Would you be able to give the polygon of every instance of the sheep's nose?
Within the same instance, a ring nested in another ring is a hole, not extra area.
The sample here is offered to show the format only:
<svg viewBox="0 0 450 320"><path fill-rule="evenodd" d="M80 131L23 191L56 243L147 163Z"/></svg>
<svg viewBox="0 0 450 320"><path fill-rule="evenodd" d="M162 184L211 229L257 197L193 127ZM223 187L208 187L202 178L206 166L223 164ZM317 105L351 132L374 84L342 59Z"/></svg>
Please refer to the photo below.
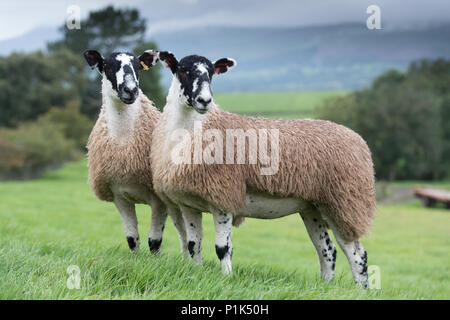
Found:
<svg viewBox="0 0 450 320"><path fill-rule="evenodd" d="M138 89L137 88L137 87L132 88L132 89L128 87L124 87L124 91L130 95L132 95L136 94Z"/></svg>
<svg viewBox="0 0 450 320"><path fill-rule="evenodd" d="M199 97L195 100L201 104L206 107L207 106L211 103L212 99L210 98L206 98L206 99L202 97Z"/></svg>

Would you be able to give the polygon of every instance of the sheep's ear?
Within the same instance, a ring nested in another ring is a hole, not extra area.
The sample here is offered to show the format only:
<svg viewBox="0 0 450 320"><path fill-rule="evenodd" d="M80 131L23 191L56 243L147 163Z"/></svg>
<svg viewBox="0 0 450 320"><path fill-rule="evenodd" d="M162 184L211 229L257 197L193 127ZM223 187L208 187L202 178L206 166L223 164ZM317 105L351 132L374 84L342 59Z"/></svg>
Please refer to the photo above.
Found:
<svg viewBox="0 0 450 320"><path fill-rule="evenodd" d="M92 69L97 68L101 73L103 69L103 63L104 59L100 53L98 51L94 50L87 50L84 52L84 56L88 64Z"/></svg>
<svg viewBox="0 0 450 320"><path fill-rule="evenodd" d="M178 62L174 55L170 52L164 51L160 51L159 54L159 59L166 68L169 68L174 74L176 71L176 67L177 69Z"/></svg>
<svg viewBox="0 0 450 320"><path fill-rule="evenodd" d="M146 70L147 70L154 65L155 65L158 60L158 54L156 51L150 50L148 50L139 56L140 63L143 69Z"/></svg>
<svg viewBox="0 0 450 320"><path fill-rule="evenodd" d="M224 73L233 68L237 65L236 61L234 59L230 58L223 58L213 62L214 68L214 72L215 74L219 74Z"/></svg>

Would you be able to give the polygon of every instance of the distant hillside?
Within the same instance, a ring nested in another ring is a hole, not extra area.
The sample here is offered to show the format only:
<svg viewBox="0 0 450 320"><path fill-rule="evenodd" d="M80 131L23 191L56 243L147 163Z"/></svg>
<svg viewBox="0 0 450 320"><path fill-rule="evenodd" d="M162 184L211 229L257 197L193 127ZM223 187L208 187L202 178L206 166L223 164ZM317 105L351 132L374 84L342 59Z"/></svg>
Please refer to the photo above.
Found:
<svg viewBox="0 0 450 320"><path fill-rule="evenodd" d="M57 28L49 27L41 27L32 30L20 36L6 40L0 41L0 56L8 55L13 52L28 52L46 48L46 43L49 41L53 41L61 37L59 32Z"/></svg>
<svg viewBox="0 0 450 320"><path fill-rule="evenodd" d="M194 53L200 53L211 59L215 59L226 56L235 58L239 65L228 74L222 75L215 80L214 88L219 91L280 90L328 90L361 88L368 85L377 75L390 68L404 69L411 61L425 58L450 57L450 25L438 26L420 30L368 30L365 25L355 24L293 28L201 28L185 30L180 32L163 34L153 37L161 49L171 50L179 57ZM166 76L166 82L170 79Z"/></svg>
<svg viewBox="0 0 450 320"><path fill-rule="evenodd" d="M173 51L179 59L185 55L196 53L204 55L211 59L226 57L234 57L239 65L228 74L216 77L213 87L216 92L241 91L250 91L319 90L336 90L360 88L368 85L377 75L390 68L404 69L412 61L424 58L450 58L450 24L402 30L395 29L367 30L365 24L349 24L287 28L252 28L226 27L194 28L176 32L158 33L151 39L156 41L161 49ZM58 37L57 29L48 28L38 28L20 37L0 42L0 55L5 55L15 51L29 51L45 48L45 43ZM167 87L170 82L170 72L164 72L164 81Z"/></svg>

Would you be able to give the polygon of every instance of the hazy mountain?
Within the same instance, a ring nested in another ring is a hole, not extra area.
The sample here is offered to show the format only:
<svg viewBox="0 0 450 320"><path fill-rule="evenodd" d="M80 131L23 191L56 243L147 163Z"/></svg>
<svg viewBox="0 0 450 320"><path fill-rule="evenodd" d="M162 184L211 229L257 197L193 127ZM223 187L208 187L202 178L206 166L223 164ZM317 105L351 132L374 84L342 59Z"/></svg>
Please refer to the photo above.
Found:
<svg viewBox="0 0 450 320"><path fill-rule="evenodd" d="M234 57L239 65L229 73L215 78L214 88L219 91L280 90L352 89L367 86L377 75L390 68L404 69L412 61L424 58L450 57L450 25L433 26L418 30L412 29L397 30L395 29L369 30L362 24L342 24L342 25L289 28L198 28L158 35L154 37L160 48L172 51L180 58L187 54L200 53L213 60L223 57Z"/></svg>
<svg viewBox="0 0 450 320"><path fill-rule="evenodd" d="M157 33L150 39L156 41L162 50L170 50L179 58L189 54L201 54L213 60L223 57L234 57L239 64L230 73L215 77L213 86L215 91L292 90L350 89L365 87L380 73L391 68L404 69L412 61L424 58L450 57L450 25L412 27L400 29L390 28L379 30L369 30L362 24L342 24L336 25L284 28L200 27ZM38 28L20 37L0 42L0 55L5 55L15 51L30 51L46 47L45 42L59 38L57 30L52 28ZM169 84L171 76L166 70L164 76L165 85Z"/></svg>
<svg viewBox="0 0 450 320"><path fill-rule="evenodd" d="M0 41L0 56L7 55L13 52L28 52L46 48L46 43L49 41L53 41L61 37L60 33L58 32L57 28L51 27L41 27L32 30L18 37Z"/></svg>

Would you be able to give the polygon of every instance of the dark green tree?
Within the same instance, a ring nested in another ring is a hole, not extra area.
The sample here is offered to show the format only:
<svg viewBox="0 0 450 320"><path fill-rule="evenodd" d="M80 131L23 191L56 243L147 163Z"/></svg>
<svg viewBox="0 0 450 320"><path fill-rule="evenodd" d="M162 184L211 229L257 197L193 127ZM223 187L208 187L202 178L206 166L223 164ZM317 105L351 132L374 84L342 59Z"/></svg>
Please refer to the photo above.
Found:
<svg viewBox="0 0 450 320"><path fill-rule="evenodd" d="M69 50L76 54L85 66L83 71L85 83L80 86L81 96L82 96L81 111L92 119L95 119L98 115L101 104L101 84L95 72L88 68L82 56L83 52L88 49L95 49L102 53L103 56L107 56L113 52L121 50L133 52L140 54L145 50L152 49L156 49L156 45L152 42L148 43L143 42L146 30L146 21L136 9L122 9L109 6L108 7L95 11L90 12L87 18L81 21L81 29L67 29L65 24L59 29L64 36L61 40L48 44L48 48L50 52L55 52L61 49ZM153 67L151 70L141 73L141 88L158 107L164 106L164 96L160 81L160 67Z"/></svg>
<svg viewBox="0 0 450 320"><path fill-rule="evenodd" d="M442 177L450 178L450 93L448 93L442 98L441 105L441 115L440 119L441 121L442 147L442 160L440 164L440 173Z"/></svg>
<svg viewBox="0 0 450 320"><path fill-rule="evenodd" d="M90 12L88 17L81 21L81 28L69 30L65 24L59 29L63 35L63 39L49 44L49 50L55 50L61 48L65 48L70 50L76 54L82 54L87 48L94 48L99 51L104 55L109 54L118 49L126 49L135 46L143 41L146 29L146 23L145 19L141 17L139 11L135 9L126 9L114 8L112 5L97 11Z"/></svg>
<svg viewBox="0 0 450 320"><path fill-rule="evenodd" d="M328 119L347 126L359 133L367 142L372 152L377 178L390 180L399 179L438 179L447 176L450 170L448 166L449 142L450 129L448 124L450 103L442 94L450 87L442 84L448 77L441 71L446 69L450 74L450 63L439 60L433 62L427 61L412 64L406 73L401 73L397 71L389 71L377 78L369 88L355 92L344 97L328 100L318 111L318 118Z"/></svg>
<svg viewBox="0 0 450 320"><path fill-rule="evenodd" d="M69 101L80 97L84 80L81 70L84 70L84 65L80 59L69 51L65 50L60 50L50 54L45 54L42 52L37 52L29 54L19 53L13 54L7 57L0 57L0 126L13 127L17 126L19 122L36 119L39 115L44 113L54 106L63 106Z"/></svg>

